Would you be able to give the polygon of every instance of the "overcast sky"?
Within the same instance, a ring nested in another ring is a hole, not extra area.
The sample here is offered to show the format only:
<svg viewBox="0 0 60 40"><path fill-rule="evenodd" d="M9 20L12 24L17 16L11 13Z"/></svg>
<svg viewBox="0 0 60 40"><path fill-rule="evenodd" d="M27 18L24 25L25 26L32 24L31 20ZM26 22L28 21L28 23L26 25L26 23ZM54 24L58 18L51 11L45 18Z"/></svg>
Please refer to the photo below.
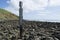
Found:
<svg viewBox="0 0 60 40"><path fill-rule="evenodd" d="M24 10L23 15L23 19L31 20L35 20L39 21L43 20L44 21L53 21L60 22L60 0L0 0L0 8L3 8L17 15L19 14L19 1L22 1L23 3L23 8Z"/></svg>

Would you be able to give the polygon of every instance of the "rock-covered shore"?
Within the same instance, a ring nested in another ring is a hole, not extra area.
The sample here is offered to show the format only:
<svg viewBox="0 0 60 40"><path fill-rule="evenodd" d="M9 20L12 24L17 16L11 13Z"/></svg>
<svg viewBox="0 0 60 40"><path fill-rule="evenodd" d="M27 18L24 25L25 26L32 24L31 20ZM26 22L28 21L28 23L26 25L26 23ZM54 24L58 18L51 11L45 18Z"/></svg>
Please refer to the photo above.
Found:
<svg viewBox="0 0 60 40"><path fill-rule="evenodd" d="M60 40L60 23L56 23L46 22L42 22L28 21L23 21L23 31L22 40ZM1 21L0 24L0 40L20 40L20 39L19 32L20 34L19 27L19 21L17 20L9 20L7 21Z"/></svg>

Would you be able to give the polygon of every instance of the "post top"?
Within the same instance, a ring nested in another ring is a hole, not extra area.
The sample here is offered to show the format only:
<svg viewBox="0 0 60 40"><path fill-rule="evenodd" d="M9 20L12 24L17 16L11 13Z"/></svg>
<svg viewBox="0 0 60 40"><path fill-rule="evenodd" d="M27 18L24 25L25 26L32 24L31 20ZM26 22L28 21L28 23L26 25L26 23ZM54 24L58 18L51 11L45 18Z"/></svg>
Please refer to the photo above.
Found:
<svg viewBox="0 0 60 40"><path fill-rule="evenodd" d="M22 1L19 2L19 7L22 7Z"/></svg>

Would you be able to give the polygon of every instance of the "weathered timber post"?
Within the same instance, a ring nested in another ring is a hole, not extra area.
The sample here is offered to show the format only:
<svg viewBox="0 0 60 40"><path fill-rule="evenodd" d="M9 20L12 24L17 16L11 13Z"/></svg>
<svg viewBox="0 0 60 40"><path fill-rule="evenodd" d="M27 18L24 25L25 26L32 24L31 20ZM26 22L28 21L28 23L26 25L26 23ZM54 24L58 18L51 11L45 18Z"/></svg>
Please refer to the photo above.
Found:
<svg viewBox="0 0 60 40"><path fill-rule="evenodd" d="M19 8L20 6L19 11L19 20L20 32L20 39L22 39L22 35L23 29L22 25L23 19L23 13L22 2L20 0L19 4Z"/></svg>

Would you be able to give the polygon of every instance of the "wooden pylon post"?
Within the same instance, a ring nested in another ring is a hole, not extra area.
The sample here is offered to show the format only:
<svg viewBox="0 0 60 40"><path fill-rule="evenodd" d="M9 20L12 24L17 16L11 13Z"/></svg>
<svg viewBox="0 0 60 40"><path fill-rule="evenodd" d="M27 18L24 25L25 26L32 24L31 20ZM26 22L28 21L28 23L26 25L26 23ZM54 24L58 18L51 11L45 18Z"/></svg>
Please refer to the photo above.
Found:
<svg viewBox="0 0 60 40"><path fill-rule="evenodd" d="M19 11L19 19L20 31L20 39L22 39L22 35L23 29L22 25L23 19L23 13L22 2L20 0L19 4L19 8L20 6Z"/></svg>

